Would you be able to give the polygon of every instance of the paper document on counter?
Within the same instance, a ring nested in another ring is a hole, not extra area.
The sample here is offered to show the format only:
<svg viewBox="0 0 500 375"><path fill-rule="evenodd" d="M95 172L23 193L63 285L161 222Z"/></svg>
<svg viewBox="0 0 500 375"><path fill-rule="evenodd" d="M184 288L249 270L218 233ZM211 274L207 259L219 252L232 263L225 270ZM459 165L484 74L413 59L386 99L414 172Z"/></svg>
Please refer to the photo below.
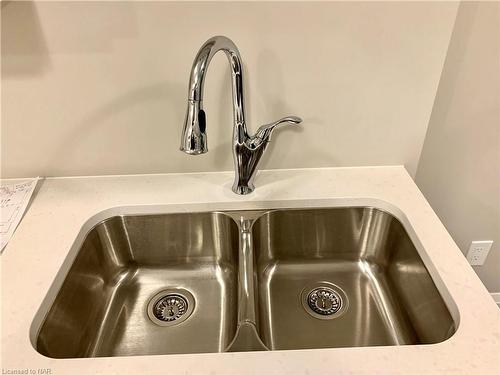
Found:
<svg viewBox="0 0 500 375"><path fill-rule="evenodd" d="M38 181L38 177L31 180L19 183L6 184L2 183L0 187L0 210L1 214L0 227L0 255L9 241L22 218Z"/></svg>

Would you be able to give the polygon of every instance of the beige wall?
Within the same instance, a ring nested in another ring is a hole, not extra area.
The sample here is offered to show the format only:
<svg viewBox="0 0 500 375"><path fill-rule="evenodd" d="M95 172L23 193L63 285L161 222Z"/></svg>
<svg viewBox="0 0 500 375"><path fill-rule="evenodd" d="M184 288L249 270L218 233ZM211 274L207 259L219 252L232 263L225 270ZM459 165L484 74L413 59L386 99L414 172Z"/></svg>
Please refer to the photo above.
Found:
<svg viewBox="0 0 500 375"><path fill-rule="evenodd" d="M471 3L461 3L437 95L416 178L417 183L463 252L466 253L472 240L495 240L494 245L484 265L474 268L490 292L500 292L500 19L500 3Z"/></svg>
<svg viewBox="0 0 500 375"><path fill-rule="evenodd" d="M23 3L10 2L2 8L2 117L1 164L3 177L46 175L50 176L227 170L233 169L230 146L231 110L228 69L224 56L215 56L206 83L206 107L208 119L209 153L200 157L190 157L178 151L186 101L189 69L199 46L211 35L224 34L234 39L241 51L247 75L247 105L249 125L252 129L285 115L294 114L304 117L303 129L283 130L275 139L261 167L272 168L404 164L414 174L424 138L456 13L457 3L402 2L268 3L53 2Z"/></svg>

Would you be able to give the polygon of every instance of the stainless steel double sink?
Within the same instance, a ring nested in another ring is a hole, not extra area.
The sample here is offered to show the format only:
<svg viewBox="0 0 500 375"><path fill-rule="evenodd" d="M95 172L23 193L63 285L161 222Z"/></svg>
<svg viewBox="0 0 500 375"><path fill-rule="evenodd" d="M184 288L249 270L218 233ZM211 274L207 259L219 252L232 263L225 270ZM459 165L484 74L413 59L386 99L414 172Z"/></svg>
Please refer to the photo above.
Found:
<svg viewBox="0 0 500 375"><path fill-rule="evenodd" d="M440 293L404 227L394 216L380 209L369 207L214 212L112 217L98 224L87 234L38 330L35 350L51 358L68 358L262 350L305 349L366 346L432 344L446 340L456 331L456 325Z"/></svg>

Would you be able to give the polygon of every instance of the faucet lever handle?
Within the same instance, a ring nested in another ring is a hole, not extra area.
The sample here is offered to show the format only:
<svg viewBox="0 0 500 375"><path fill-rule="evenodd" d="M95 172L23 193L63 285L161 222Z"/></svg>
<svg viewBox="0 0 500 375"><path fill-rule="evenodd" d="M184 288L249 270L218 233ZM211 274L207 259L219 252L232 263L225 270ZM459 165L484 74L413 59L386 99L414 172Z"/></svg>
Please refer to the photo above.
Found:
<svg viewBox="0 0 500 375"><path fill-rule="evenodd" d="M259 127L254 137L264 141L270 141L270 139L272 132L278 125L283 124L298 124L302 122L302 119L296 116L288 116L280 119L272 123L266 124Z"/></svg>

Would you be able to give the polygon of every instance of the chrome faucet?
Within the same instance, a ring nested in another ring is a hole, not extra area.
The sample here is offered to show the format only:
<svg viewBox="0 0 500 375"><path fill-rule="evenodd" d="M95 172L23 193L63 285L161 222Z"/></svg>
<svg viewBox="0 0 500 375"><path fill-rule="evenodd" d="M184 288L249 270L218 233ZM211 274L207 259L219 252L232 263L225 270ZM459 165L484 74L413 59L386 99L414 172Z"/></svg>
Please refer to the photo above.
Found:
<svg viewBox="0 0 500 375"><path fill-rule="evenodd" d="M180 149L188 154L195 155L207 153L206 117L203 107L203 92L205 75L212 57L221 50L227 55L231 70L233 106L234 125L233 130L233 158L235 166L235 179L232 189L235 193L244 195L251 193L254 189L253 181L256 173L258 164L269 141L273 130L280 124L284 123L297 124L302 121L299 117L291 116L283 118L275 122L261 126L253 136L249 135L246 126L245 119L243 93L243 74L241 57L236 46L229 38L222 36L215 36L204 43L197 54L192 66L189 84L188 101L188 107L184 124Z"/></svg>

